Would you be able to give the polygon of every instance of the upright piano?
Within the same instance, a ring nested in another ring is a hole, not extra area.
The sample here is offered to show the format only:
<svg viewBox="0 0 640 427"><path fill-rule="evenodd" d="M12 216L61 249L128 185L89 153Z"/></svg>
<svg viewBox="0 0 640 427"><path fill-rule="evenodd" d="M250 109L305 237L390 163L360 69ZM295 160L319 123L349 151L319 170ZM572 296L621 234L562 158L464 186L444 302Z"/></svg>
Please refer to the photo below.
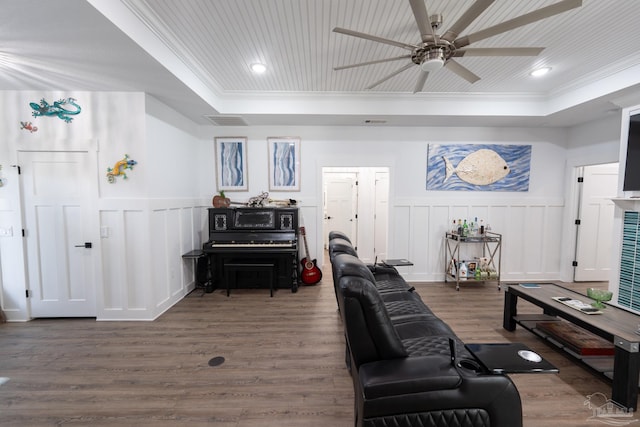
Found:
<svg viewBox="0 0 640 427"><path fill-rule="evenodd" d="M209 239L203 246L203 251L208 255L213 287L225 287L229 290L229 266L234 266L234 270L233 284L237 287L253 287L260 286L259 282L264 281L264 272L252 272L251 266L272 266L270 280L272 288L290 288L293 293L298 290L298 274L299 256L297 235L298 225L298 208L290 207L239 207L237 208L209 208ZM248 267L244 269L237 269L244 265Z"/></svg>

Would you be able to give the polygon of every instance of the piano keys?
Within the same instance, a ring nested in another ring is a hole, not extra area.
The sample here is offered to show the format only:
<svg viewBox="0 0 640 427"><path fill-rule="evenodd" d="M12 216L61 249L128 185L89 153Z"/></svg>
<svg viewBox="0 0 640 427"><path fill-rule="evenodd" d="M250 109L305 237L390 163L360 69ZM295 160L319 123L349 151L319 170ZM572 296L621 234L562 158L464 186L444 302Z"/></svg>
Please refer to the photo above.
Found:
<svg viewBox="0 0 640 427"><path fill-rule="evenodd" d="M298 226L298 208L286 207L265 207L257 208L241 207L239 208L209 208L209 239L203 246L203 251L208 255L212 281L215 287L229 288L231 286L241 287L270 286L274 288L290 288L293 293L298 290L298 266L299 262L297 232ZM254 266L271 266L271 277L264 277L265 269ZM245 264L247 268L240 268Z"/></svg>

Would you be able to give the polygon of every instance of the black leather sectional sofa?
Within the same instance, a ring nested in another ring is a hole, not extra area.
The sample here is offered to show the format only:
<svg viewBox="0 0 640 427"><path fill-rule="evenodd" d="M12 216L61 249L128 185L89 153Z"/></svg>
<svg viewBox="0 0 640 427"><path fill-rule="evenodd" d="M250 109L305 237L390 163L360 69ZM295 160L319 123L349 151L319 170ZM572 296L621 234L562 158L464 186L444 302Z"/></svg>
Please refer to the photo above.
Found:
<svg viewBox="0 0 640 427"><path fill-rule="evenodd" d="M419 295L401 276L395 268L384 265L365 265L358 257L355 248L343 233L335 231L329 234L329 252L338 308L343 322L346 344L346 362L353 381L355 396L355 426L372 427L425 427L429 426L488 427L522 427L521 400L517 389L509 377L485 373L449 326L432 312Z"/></svg>

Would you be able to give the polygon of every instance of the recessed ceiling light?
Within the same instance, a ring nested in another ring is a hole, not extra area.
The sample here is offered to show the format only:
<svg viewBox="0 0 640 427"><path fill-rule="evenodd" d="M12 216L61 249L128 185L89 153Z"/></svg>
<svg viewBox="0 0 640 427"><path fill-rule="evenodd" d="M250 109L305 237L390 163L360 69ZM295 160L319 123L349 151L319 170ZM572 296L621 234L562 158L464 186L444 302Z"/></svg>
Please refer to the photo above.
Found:
<svg viewBox="0 0 640 427"><path fill-rule="evenodd" d="M542 67L544 68L539 68L532 71L530 73L531 76L538 77L542 76L546 74L550 71L551 71L551 67Z"/></svg>
<svg viewBox="0 0 640 427"><path fill-rule="evenodd" d="M250 65L250 67L253 72L258 74L263 73L266 71L266 65L265 65L261 63L255 63Z"/></svg>

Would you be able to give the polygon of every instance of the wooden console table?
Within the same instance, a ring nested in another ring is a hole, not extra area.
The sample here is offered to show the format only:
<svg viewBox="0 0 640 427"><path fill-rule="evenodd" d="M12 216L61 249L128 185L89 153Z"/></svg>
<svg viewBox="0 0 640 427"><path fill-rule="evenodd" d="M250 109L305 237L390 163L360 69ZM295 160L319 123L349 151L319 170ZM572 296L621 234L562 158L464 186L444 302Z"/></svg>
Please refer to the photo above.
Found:
<svg viewBox="0 0 640 427"><path fill-rule="evenodd" d="M611 305L602 310L602 314L586 314L552 299L556 297L567 297L589 303L594 301L584 295L554 284L546 283L533 288L528 288L515 284L508 285L505 291L503 325L504 329L511 331L515 330L517 324L529 329L522 320L526 316L518 317L517 312L517 304L519 297L543 309L543 314L547 319L557 317L564 319L614 344L612 400L626 409L636 411L638 396L638 385L640 370L640 336L637 332L640 322L640 316Z"/></svg>

